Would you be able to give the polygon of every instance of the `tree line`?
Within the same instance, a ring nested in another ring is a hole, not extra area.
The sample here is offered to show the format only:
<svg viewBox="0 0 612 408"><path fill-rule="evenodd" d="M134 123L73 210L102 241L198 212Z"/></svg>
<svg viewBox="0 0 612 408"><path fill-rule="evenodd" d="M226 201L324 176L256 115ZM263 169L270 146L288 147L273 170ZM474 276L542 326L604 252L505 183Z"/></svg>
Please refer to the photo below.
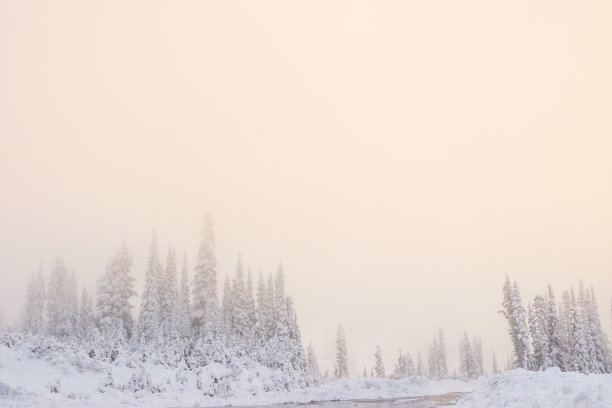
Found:
<svg viewBox="0 0 612 408"><path fill-rule="evenodd" d="M133 262L125 243L109 260L105 272L97 281L95 294L89 294L84 287L78 300L75 272L69 273L62 258L57 259L47 279L40 270L33 275L27 291L23 331L34 336L51 337L87 350L91 358L114 360L121 353L140 353L144 359L171 365L185 364L190 369L216 362L226 364L231 361L255 361L269 368L283 370L292 385L307 385L317 383L320 376L315 354L311 344L306 355L303 348L300 331L292 298L285 293L285 284L282 266L265 280L261 272L255 289L253 283L250 269L246 275L239 255L234 278L226 277L220 302L217 293L217 274L213 222L210 214L206 214L194 270L193 281L189 281L189 272L186 253L183 259L179 277L176 255L173 247L168 250L165 262L161 261L155 232L151 241L145 275L145 283L137 318L133 316L131 299L136 295L132 273Z"/></svg>
<svg viewBox="0 0 612 408"><path fill-rule="evenodd" d="M522 304L519 288L517 282L512 283L506 275L503 291L502 313L508 321L508 332L513 345L513 367L531 370L544 370L551 367L557 367L564 371L573 371L587 374L594 373L612 373L612 358L607 337L603 331L593 288L585 289L581 281L577 297L573 287L563 292L559 303L550 284L545 293L536 295L526 309Z"/></svg>

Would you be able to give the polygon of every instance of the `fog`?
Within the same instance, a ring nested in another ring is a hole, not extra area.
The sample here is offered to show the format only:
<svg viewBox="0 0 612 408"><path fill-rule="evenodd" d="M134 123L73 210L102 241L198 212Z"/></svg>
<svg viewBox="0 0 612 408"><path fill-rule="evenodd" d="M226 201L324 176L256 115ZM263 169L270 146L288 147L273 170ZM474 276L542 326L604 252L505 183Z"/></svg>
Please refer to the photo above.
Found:
<svg viewBox="0 0 612 408"><path fill-rule="evenodd" d="M612 72L610 2L482 2L361 2L240 2L0 2L0 316L14 325L22 312L27 281L40 265L47 274L57 255L76 271L78 283L92 291L109 258L125 240L135 261L133 271L141 291L151 233L155 228L163 254L171 244L194 264L203 212L211 211L215 222L219 281L234 270L239 252L254 274L274 272L281 261L284 266L288 291L294 298L304 342L312 341L323 369L333 370L336 325L341 322L346 332L350 372L353 376L372 366L376 344L380 345L389 372L399 349L424 353L437 327L444 328L450 369L456 366L459 336L465 330L482 338L487 368L494 348L502 368L510 350L505 321L499 313L504 274L519 282L524 303L551 283L557 294L582 280L595 289L603 325L610 334L610 300L612 296Z"/></svg>

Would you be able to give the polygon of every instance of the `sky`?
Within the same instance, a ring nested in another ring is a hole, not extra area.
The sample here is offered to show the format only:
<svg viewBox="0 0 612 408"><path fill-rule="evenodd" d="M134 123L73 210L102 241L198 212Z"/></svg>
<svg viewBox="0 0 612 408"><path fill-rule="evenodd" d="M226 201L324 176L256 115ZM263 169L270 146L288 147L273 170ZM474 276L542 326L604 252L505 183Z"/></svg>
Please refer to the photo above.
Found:
<svg viewBox="0 0 612 408"><path fill-rule="evenodd" d="M372 367L377 343L390 372L399 350L425 353L435 331L444 328L451 372L457 363L459 337L465 331L482 339L487 368L494 349L502 367L511 349L500 307L504 274L518 281L525 303L551 283L557 294L582 280L595 289L603 325L611 336L612 245L612 55L609 51L611 1L357 1L60 1L0 1L0 317L12 324L21 316L28 277L41 265L47 274L58 255L76 272L78 283L92 291L109 258L125 240L133 256L138 291L142 290L148 246L154 228L164 252L170 244L194 263L203 213L210 210L215 221L219 282L234 271L239 252L255 275L272 273L283 263L289 293L294 299L305 344L312 341L323 369L333 371L336 325L344 324L351 375Z"/></svg>

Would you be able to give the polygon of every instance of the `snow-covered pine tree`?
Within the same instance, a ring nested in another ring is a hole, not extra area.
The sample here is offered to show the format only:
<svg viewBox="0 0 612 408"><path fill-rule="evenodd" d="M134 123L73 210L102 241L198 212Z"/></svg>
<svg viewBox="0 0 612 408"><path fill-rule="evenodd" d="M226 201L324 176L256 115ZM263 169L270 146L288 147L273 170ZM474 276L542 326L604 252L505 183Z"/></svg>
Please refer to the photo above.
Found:
<svg viewBox="0 0 612 408"><path fill-rule="evenodd" d="M494 375L499 373L499 372L495 351L492 351L492 369L491 373Z"/></svg>
<svg viewBox="0 0 612 408"><path fill-rule="evenodd" d="M440 379L444 379L448 376L448 372L446 356L445 343L444 334L442 328L439 328L438 333L437 349L438 375Z"/></svg>
<svg viewBox="0 0 612 408"><path fill-rule="evenodd" d="M417 358L416 375L419 376L425 376L425 371L423 365L422 356L420 350L417 354Z"/></svg>
<svg viewBox="0 0 612 408"><path fill-rule="evenodd" d="M347 348L346 343L346 339L344 331L340 323L337 328L336 345L336 355L335 378L349 378L348 367Z"/></svg>
<svg viewBox="0 0 612 408"><path fill-rule="evenodd" d="M318 382L321 376L317 358L311 340L307 348L307 361L308 367L310 374L315 381Z"/></svg>
<svg viewBox="0 0 612 408"><path fill-rule="evenodd" d="M547 303L543 296L537 295L534 299L532 304L528 306L529 326L531 334L533 348L531 361L533 365L533 370L545 370L552 366L552 361L549 355L550 348L548 330L547 311L548 307Z"/></svg>
<svg viewBox="0 0 612 408"><path fill-rule="evenodd" d="M476 379L478 376L484 375L484 363L483 358L482 343L480 337L473 337L472 344L472 348L474 360L475 374Z"/></svg>
<svg viewBox="0 0 612 408"><path fill-rule="evenodd" d="M376 351L374 355L375 359L375 363L374 370L377 378L384 378L385 376L385 371L384 364L382 360L381 350L379 345L376 346Z"/></svg>
<svg viewBox="0 0 612 408"><path fill-rule="evenodd" d="M593 288L586 291L584 305L585 309L583 313L585 321L585 326L587 331L588 343L590 347L589 353L590 357L590 371L599 374L608 373L612 371L612 363L608 347L608 339L602 329Z"/></svg>
<svg viewBox="0 0 612 408"><path fill-rule="evenodd" d="M39 267L39 271L31 276L31 279L27 289L27 294L25 310L24 325L23 329L25 333L36 335L41 335L45 333L47 326L45 316L45 308L46 294L45 279L42 273L42 269Z"/></svg>
<svg viewBox="0 0 612 408"><path fill-rule="evenodd" d="M555 296L553 291L551 285L548 285L548 290L546 300L546 313L547 331L549 348L548 353L553 367L559 367L562 371L566 371L565 362L563 356L563 341L564 335L560 320Z"/></svg>
<svg viewBox="0 0 612 408"><path fill-rule="evenodd" d="M578 301L576 301L573 286L570 291L571 309L571 317L573 324L572 334L574 338L574 352L576 365L575 369L579 372L586 374L590 374L591 362L589 352L589 345L587 339L587 331L584 313L584 309L585 296L581 281Z"/></svg>
<svg viewBox="0 0 612 408"><path fill-rule="evenodd" d="M68 277L65 265L63 259L57 258L49 279L47 292L48 296L47 306L48 320L48 328L47 332L51 335L58 337L62 337L66 334L68 317L66 313L67 291Z"/></svg>
<svg viewBox="0 0 612 408"><path fill-rule="evenodd" d="M188 274L187 254L185 251L181 275L179 297L178 330L181 338L185 339L189 338L191 333L190 324L191 305L190 298L191 289Z"/></svg>
<svg viewBox="0 0 612 408"><path fill-rule="evenodd" d="M162 329L162 336L165 343L174 345L179 337L179 319L180 315L179 292L175 250L169 247L165 270L162 276L162 286L159 287L160 299L160 321Z"/></svg>
<svg viewBox="0 0 612 408"><path fill-rule="evenodd" d="M249 319L248 312L247 297L244 279L244 274L242 261L239 253L236 269L236 276L231 289L231 302L232 306L231 311L231 344L237 346L236 350L240 356L246 354L248 336L249 332Z"/></svg>
<svg viewBox="0 0 612 408"><path fill-rule="evenodd" d="M75 340L78 338L79 318L79 307L75 272L72 271L68 280L67 286L65 290L65 294L66 298L64 304L65 312L64 310L65 317L63 331L63 337L71 340Z"/></svg>
<svg viewBox="0 0 612 408"><path fill-rule="evenodd" d="M163 338L163 327L161 327L161 319L162 315L160 302L159 279L161 267L157 247L157 243L155 233L153 233L145 275L145 285L141 300L140 311L137 324L137 342L142 346L149 345L155 347Z"/></svg>
<svg viewBox="0 0 612 408"><path fill-rule="evenodd" d="M414 365L410 353L403 354L400 348L398 359L394 369L393 378L397 379L401 379L409 377L414 375Z"/></svg>
<svg viewBox="0 0 612 408"><path fill-rule="evenodd" d="M255 336L257 324L257 313L254 295L253 294L253 289L252 276L250 268L249 268L247 276L246 298L247 316L247 332L245 338L245 340L249 354L252 353L256 340Z"/></svg>
<svg viewBox="0 0 612 408"><path fill-rule="evenodd" d="M206 213L203 218L203 229L201 235L201 240L195 267L195 273L193 282L192 315L192 325L194 334L210 343L216 340L220 334L220 321L217 292L217 281L215 247L215 242L213 228L213 222L210 213Z"/></svg>
<svg viewBox="0 0 612 408"><path fill-rule="evenodd" d="M223 334L228 342L232 335L233 303L233 298L232 300L233 293L229 276L227 273L224 282L223 290L222 295L221 314L221 318L223 327Z"/></svg>
<svg viewBox="0 0 612 408"><path fill-rule="evenodd" d="M522 305L519 291L517 283L511 284L508 276L506 275L503 291L502 313L507 319L509 326L509 332L514 350L514 357L516 361L516 366L522 368L531 369L530 352L529 333L526 322L525 311Z"/></svg>
<svg viewBox="0 0 612 408"><path fill-rule="evenodd" d="M440 379L439 374L439 365L438 350L439 352L438 344L438 340L436 336L434 336L428 350L428 366L429 378L435 380Z"/></svg>
<svg viewBox="0 0 612 408"><path fill-rule="evenodd" d="M468 338L467 332L466 331L460 340L459 355L459 378L464 381L468 381L477 378L476 366L474 359L473 351Z"/></svg>
<svg viewBox="0 0 612 408"><path fill-rule="evenodd" d="M105 340L112 343L123 343L133 335L134 322L131 310L132 306L130 300L136 293L134 289L134 279L131 275L130 270L133 264L132 259L124 242L121 248L109 261L104 275L97 281L95 320L97 326Z"/></svg>
<svg viewBox="0 0 612 408"><path fill-rule="evenodd" d="M93 338L94 320L94 316L91 297L88 293L85 287L82 288L79 315L79 335L82 341L86 343L91 341Z"/></svg>
<svg viewBox="0 0 612 408"><path fill-rule="evenodd" d="M563 291L561 301L559 308L560 324L560 329L562 344L561 350L563 363L563 369L566 371L575 371L577 362L576 354L575 339L573 333L575 329L575 324L573 320L571 299L569 291Z"/></svg>

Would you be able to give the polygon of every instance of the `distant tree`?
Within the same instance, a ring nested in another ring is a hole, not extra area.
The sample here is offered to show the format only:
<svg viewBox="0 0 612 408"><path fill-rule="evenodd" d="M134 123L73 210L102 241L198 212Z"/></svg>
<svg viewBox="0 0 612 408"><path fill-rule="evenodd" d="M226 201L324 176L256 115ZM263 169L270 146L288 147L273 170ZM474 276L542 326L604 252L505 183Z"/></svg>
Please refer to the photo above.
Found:
<svg viewBox="0 0 612 408"><path fill-rule="evenodd" d="M492 351L492 374L494 375L499 373L499 371L496 356L494 351Z"/></svg>
<svg viewBox="0 0 612 408"><path fill-rule="evenodd" d="M477 337L473 337L472 343L472 347L474 359L475 374L476 378L479 376L484 375L484 363L481 338Z"/></svg>
<svg viewBox="0 0 612 408"><path fill-rule="evenodd" d="M217 281L215 247L215 242L213 230L213 222L210 213L205 213L203 221L204 226L201 235L201 240L195 267L195 274L193 284L192 325L194 334L210 343L220 335L220 323L217 292Z"/></svg>
<svg viewBox="0 0 612 408"><path fill-rule="evenodd" d="M375 372L377 378L384 378L385 376L385 371L384 364L382 360L381 350L379 345L376 346L376 351L374 355L375 359L375 364L374 368Z"/></svg>
<svg viewBox="0 0 612 408"><path fill-rule="evenodd" d="M347 350L345 333L340 323L337 328L336 345L336 355L335 378L349 378L348 369L348 365Z"/></svg>
<svg viewBox="0 0 612 408"><path fill-rule="evenodd" d="M173 248L169 248L167 258L165 270L162 273L161 285L158 289L160 296L160 321L163 332L162 335L165 343L175 344L179 336L180 315L179 294L178 279L176 261L176 255Z"/></svg>
<svg viewBox="0 0 612 408"><path fill-rule="evenodd" d="M318 379L321 377L320 371L317 358L313 347L312 342L310 342L307 349L307 358L308 368L313 378Z"/></svg>
<svg viewBox="0 0 612 408"><path fill-rule="evenodd" d="M39 271L31 276L30 282L27 289L27 294L25 310L24 325L24 332L36 335L41 335L45 333L46 329L45 309L46 295L45 279L40 268Z"/></svg>
<svg viewBox="0 0 612 408"><path fill-rule="evenodd" d="M190 319L191 309L190 294L191 290L188 275L187 255L185 252L184 256L180 282L179 301L178 330L181 338L186 339L191 335L190 327Z"/></svg>
<svg viewBox="0 0 612 408"><path fill-rule="evenodd" d="M145 274L145 285L142 297L139 315L137 325L137 341L142 345L155 345L161 341L163 337L163 329L161 326L161 317L162 317L158 283L162 268L160 262L158 253L156 237L154 232L151 242L147 267Z"/></svg>
<svg viewBox="0 0 612 408"><path fill-rule="evenodd" d="M394 369L393 378L398 379L406 378L414 375L414 365L410 353L403 354L400 348L398 359Z"/></svg>
<svg viewBox="0 0 612 408"><path fill-rule="evenodd" d="M475 360L472 347L469 341L468 337L467 332L461 337L459 351L459 378L464 381L468 381L477 378L478 374Z"/></svg>
<svg viewBox="0 0 612 408"><path fill-rule="evenodd" d="M547 318L548 306L547 302L542 295L536 295L532 303L528 307L528 318L533 348L531 360L533 365L532 369L539 370L544 370L552 366L553 362L549 354L551 347L549 341L548 320Z"/></svg>
<svg viewBox="0 0 612 408"><path fill-rule="evenodd" d="M132 259L124 242L121 248L109 261L104 275L97 281L95 318L96 324L104 338L113 342L122 343L132 336L134 322L131 310L132 306L130 300L136 293L134 289L134 279L129 271L133 264Z"/></svg>
<svg viewBox="0 0 612 408"><path fill-rule="evenodd" d="M529 334L526 322L525 310L522 305L518 286L516 282L512 285L507 274L503 290L502 314L507 318L509 326L508 330L511 338L514 350L514 357L516 362L516 366L522 368L531 369Z"/></svg>
<svg viewBox="0 0 612 408"><path fill-rule="evenodd" d="M421 352L418 352L417 355L417 360L416 375L419 376L424 376L425 374L425 373L422 360Z"/></svg>
<svg viewBox="0 0 612 408"><path fill-rule="evenodd" d="M65 265L64 260L58 257L56 260L48 282L48 288L47 292L48 296L47 308L48 318L48 333L57 337L65 337L69 332L69 317L67 313L68 291L68 276Z"/></svg>

